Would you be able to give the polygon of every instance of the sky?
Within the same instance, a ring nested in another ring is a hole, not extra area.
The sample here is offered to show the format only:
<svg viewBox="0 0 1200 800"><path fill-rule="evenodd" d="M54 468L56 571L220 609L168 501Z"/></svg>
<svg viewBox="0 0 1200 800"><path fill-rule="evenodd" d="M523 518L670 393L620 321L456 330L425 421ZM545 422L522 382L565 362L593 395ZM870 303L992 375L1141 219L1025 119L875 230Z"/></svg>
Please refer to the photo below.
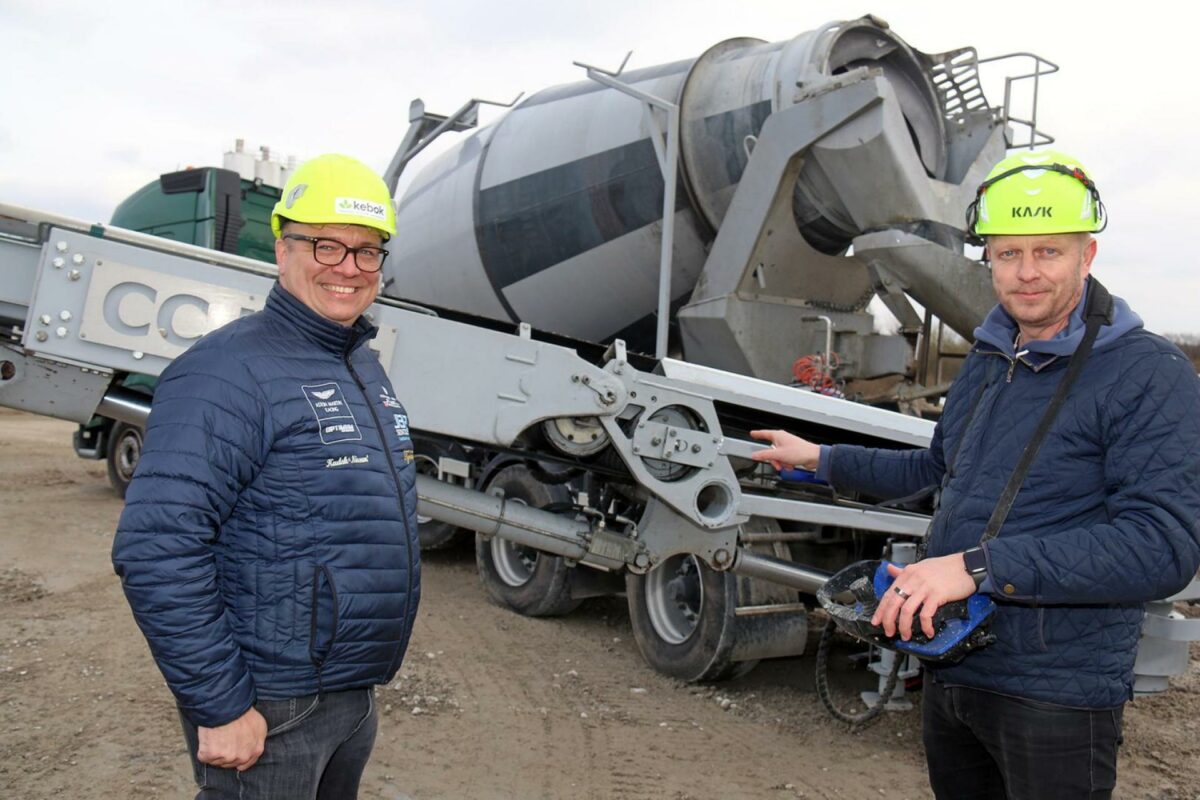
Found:
<svg viewBox="0 0 1200 800"><path fill-rule="evenodd" d="M409 101L420 96L430 112L449 113L473 97L506 102L550 85L585 79L574 60L615 68L631 49L629 69L695 57L722 40L743 36L782 41L831 21L874 13L912 46L929 54L972 45L982 57L1030 50L1060 65L1062 71L1042 81L1038 122L1095 177L1110 215L1093 271L1114 293L1127 298L1152 331L1200 335L1200 270L1189 243L1200 226L1196 184L1200 176L1200 91L1195 72L1196 6L1149 0L1107 11L1110 4L1014 0L1002 4L911 0L875 0L868 5L797 0L615 0L584 2L530 0L413 2L393 0L190 2L0 0L0 203L27 206L90 221L106 221L120 200L161 173L189 166L219 165L236 138L300 160L328 151L349 152L382 171L406 132ZM485 107L480 121L494 121L502 112Z"/></svg>

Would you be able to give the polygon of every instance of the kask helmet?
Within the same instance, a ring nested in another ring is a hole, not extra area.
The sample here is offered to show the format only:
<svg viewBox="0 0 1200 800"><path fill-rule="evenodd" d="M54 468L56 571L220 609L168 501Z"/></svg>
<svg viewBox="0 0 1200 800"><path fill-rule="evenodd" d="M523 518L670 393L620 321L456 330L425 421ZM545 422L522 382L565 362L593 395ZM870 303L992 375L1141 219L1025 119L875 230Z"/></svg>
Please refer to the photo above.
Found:
<svg viewBox="0 0 1200 800"><path fill-rule="evenodd" d="M283 220L312 224L354 224L373 228L382 232L385 240L394 236L396 229L395 212L389 191L380 176L365 164L351 157L338 154L325 154L304 162L292 174L272 212L271 227L276 238L280 237Z"/></svg>
<svg viewBox="0 0 1200 800"><path fill-rule="evenodd" d="M1058 151L1024 152L1009 156L998 163L979 187L975 199L967 209L967 232L978 237L989 235L1030 235L1087 232L1092 233L1102 231L1108 221L1096 186L1077 159Z"/></svg>

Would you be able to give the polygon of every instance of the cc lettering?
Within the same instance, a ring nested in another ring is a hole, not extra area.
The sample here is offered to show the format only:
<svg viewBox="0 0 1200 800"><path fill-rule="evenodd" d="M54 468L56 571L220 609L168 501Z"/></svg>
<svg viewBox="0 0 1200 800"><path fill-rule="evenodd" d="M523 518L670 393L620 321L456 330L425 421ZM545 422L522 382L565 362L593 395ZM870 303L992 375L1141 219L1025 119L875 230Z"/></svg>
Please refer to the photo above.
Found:
<svg viewBox="0 0 1200 800"><path fill-rule="evenodd" d="M165 339L178 346L186 346L206 333L213 327L209 319L209 302L194 295L180 293L167 298L159 307L157 317L158 330Z"/></svg>
<svg viewBox="0 0 1200 800"><path fill-rule="evenodd" d="M123 335L143 337L149 335L152 327L164 339L172 345L185 348L206 333L239 317L253 313L253 309L244 308L241 302L229 297L219 298L213 301L192 293L180 292L163 297L158 290L143 283L128 281L116 284L105 297L103 311L105 322L112 330Z"/></svg>
<svg viewBox="0 0 1200 800"><path fill-rule="evenodd" d="M134 336L145 336L149 331L158 292L147 285L135 282L122 282L114 286L105 297L103 308L105 322L111 329L125 335Z"/></svg>

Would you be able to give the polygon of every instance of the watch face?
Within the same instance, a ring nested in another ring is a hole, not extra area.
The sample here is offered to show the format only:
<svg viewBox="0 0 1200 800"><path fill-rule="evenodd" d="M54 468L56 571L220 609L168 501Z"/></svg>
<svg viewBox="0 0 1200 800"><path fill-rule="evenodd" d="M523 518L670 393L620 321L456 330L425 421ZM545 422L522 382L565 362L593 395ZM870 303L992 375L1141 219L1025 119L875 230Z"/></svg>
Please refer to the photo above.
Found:
<svg viewBox="0 0 1200 800"><path fill-rule="evenodd" d="M963 555L965 568L967 572L973 575L980 574L986 572L987 567L986 556L981 548L973 548L973 549L965 551Z"/></svg>

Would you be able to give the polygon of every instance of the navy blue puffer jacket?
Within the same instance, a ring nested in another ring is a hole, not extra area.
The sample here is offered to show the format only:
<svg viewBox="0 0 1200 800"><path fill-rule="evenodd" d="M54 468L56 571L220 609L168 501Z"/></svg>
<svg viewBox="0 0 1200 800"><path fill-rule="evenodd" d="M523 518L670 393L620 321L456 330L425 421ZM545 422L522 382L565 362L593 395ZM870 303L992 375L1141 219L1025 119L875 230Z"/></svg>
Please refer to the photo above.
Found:
<svg viewBox="0 0 1200 800"><path fill-rule="evenodd" d="M1200 383L1190 362L1173 345L1141 328L1141 320L1118 298L1114 324L1103 328L1085 367L1029 471L1000 535L985 546L991 592L999 607L992 628L999 641L952 666L936 666L936 677L942 681L1073 707L1111 709L1132 696L1132 671L1145 601L1168 596L1186 586L1200 566ZM977 546L994 507L1082 335L1082 302L1065 331L1050 341L1032 343L1024 354L1014 354L1015 322L998 306L976 333L977 342L952 388L929 450L881 451L834 445L828 467L833 485L891 498L941 484L941 502L930 529L929 556L947 555Z"/></svg>
<svg viewBox="0 0 1200 800"><path fill-rule="evenodd" d="M419 600L419 561L413 457L406 412L396 398L378 358L365 346L376 330L361 317L352 328L324 320L276 284L262 310L207 335L168 367L157 386L138 469L128 491L113 549L113 561L137 621L184 714L195 724L211 727L234 721L255 702L372 685L392 679L404 655Z"/></svg>

